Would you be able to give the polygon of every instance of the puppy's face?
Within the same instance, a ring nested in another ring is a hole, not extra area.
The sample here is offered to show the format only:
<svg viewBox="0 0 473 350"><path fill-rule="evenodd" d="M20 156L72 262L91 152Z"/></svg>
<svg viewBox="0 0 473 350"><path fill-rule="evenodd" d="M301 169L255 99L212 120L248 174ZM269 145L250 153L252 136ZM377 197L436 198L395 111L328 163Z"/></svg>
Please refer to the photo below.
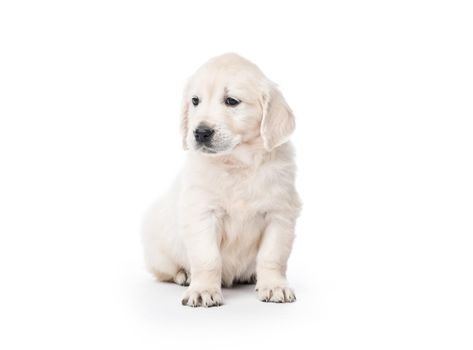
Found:
<svg viewBox="0 0 473 350"><path fill-rule="evenodd" d="M289 108L280 94L271 83L254 64L234 54L228 54L212 59L200 68L190 80L184 94L181 127L184 139L184 147L204 154L211 155L229 154L240 145L245 144L260 145L268 151L286 141L294 126L293 116Z"/></svg>

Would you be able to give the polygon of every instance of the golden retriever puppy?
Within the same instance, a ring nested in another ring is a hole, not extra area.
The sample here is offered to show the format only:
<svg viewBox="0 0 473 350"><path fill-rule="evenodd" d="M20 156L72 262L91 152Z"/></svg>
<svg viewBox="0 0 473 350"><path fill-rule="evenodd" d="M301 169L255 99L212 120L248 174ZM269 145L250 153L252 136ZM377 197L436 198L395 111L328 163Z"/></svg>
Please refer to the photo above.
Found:
<svg viewBox="0 0 473 350"><path fill-rule="evenodd" d="M288 140L295 127L294 115L279 90L253 63L235 54L224 54L205 63L190 79L185 89L180 123L184 149L189 150L184 168L171 190L147 212L143 229L143 240L147 267L161 281L169 281L189 286L182 299L182 305L207 307L221 305L223 301L221 286L230 286L234 283L255 283L259 300L279 303L295 301L295 296L286 279L286 266L293 244L295 223L301 208L300 200L294 186L295 170L293 149Z"/></svg>

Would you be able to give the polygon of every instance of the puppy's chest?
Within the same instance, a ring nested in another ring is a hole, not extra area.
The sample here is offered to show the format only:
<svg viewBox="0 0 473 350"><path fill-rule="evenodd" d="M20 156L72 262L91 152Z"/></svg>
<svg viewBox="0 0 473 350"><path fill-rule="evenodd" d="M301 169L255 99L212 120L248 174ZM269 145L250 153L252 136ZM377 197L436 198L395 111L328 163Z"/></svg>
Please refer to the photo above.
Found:
<svg viewBox="0 0 473 350"><path fill-rule="evenodd" d="M268 205L267 206L265 193L254 177L240 177L235 176L227 182L222 184L221 192L219 192L220 214L222 233L229 243L237 241L241 244L251 244L258 240L260 235L264 229L265 223L265 216Z"/></svg>
<svg viewBox="0 0 473 350"><path fill-rule="evenodd" d="M268 197L264 190L264 186L260 184L257 176L233 176L235 177L228 176L226 180L221 182L221 187L218 193L219 198L219 202L223 210L229 215L236 217L251 217L260 214L264 214L268 206Z"/></svg>
<svg viewBox="0 0 473 350"><path fill-rule="evenodd" d="M220 221L220 233L224 246L231 247L233 252L238 255L239 251L249 253L247 248L255 246L262 234L266 225L265 220L265 214L261 212L252 210L242 204L231 208L231 209L224 211Z"/></svg>

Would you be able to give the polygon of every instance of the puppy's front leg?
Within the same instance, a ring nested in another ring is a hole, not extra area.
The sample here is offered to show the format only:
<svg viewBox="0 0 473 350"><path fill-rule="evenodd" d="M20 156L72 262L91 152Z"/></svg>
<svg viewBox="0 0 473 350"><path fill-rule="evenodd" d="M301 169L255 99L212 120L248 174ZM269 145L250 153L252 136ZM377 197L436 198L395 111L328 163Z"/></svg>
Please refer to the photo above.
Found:
<svg viewBox="0 0 473 350"><path fill-rule="evenodd" d="M194 207L189 214L191 219L186 221L182 228L186 247L191 269L191 282L182 300L182 304L195 307L200 306L208 307L215 306L223 305L223 297L221 291L221 284L222 264L220 252L218 247L217 232L217 219L214 213L210 211L206 212L200 212Z"/></svg>
<svg viewBox="0 0 473 350"><path fill-rule="evenodd" d="M263 235L259 251L257 256L256 269L257 280L256 289L260 300L265 301L281 303L295 301L295 296L293 292L288 286L287 280L285 275L288 259L291 251L294 238L294 232L295 220L287 218L283 215L271 214L269 223Z"/></svg>

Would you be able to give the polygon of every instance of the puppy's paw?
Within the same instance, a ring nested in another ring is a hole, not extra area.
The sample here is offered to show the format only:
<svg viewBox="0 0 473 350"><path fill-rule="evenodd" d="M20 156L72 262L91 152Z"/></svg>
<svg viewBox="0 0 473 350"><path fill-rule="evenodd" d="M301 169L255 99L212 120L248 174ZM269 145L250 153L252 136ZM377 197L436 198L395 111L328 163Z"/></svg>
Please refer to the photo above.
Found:
<svg viewBox="0 0 473 350"><path fill-rule="evenodd" d="M219 306L223 304L223 297L220 289L213 288L205 289L200 289L189 287L185 293L182 299L182 305L194 307L200 307L198 306L207 307Z"/></svg>
<svg viewBox="0 0 473 350"><path fill-rule="evenodd" d="M184 286L189 286L190 282L190 274L188 273L184 270L179 270L174 278L174 282L179 285Z"/></svg>
<svg viewBox="0 0 473 350"><path fill-rule="evenodd" d="M261 285L256 287L256 292L257 290L259 300L266 302L283 303L287 303L294 302L296 299L294 292L288 287L284 285L279 285Z"/></svg>

